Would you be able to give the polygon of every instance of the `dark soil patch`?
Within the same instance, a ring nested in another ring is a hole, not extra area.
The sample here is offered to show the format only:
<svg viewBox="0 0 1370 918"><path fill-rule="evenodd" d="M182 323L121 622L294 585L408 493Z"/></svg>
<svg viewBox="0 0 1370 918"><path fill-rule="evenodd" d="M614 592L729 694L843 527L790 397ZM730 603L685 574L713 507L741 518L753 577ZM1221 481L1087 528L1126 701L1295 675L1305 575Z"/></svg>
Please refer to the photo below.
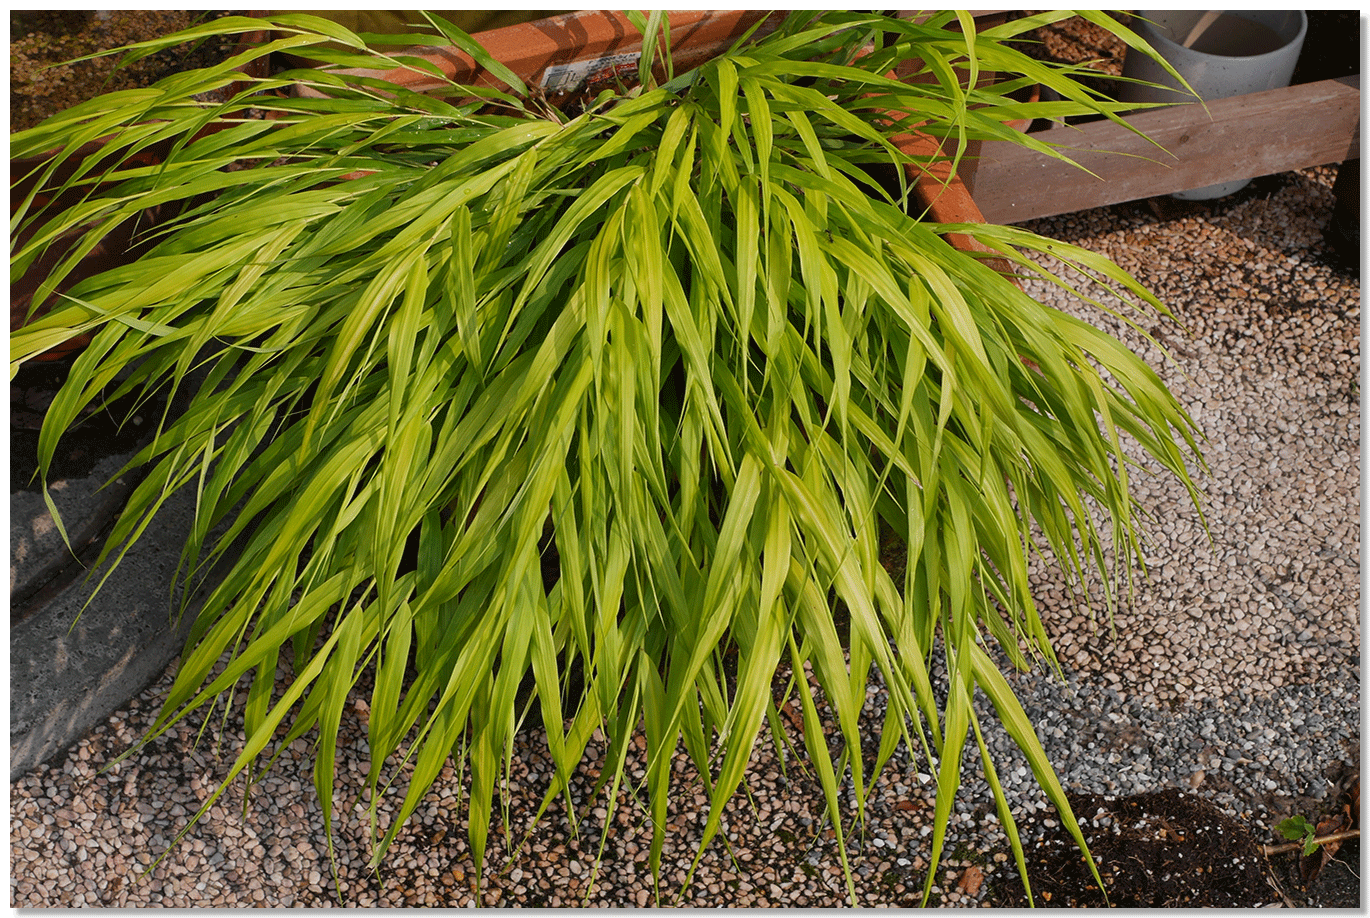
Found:
<svg viewBox="0 0 1370 918"><path fill-rule="evenodd" d="M1027 851L1027 867L1037 905L1058 908L1254 907L1281 901L1280 893L1270 881L1265 854L1247 829L1203 799L1176 789L1169 790L1120 798L1086 794L1067 795L1105 886L1102 893L1072 838L1062 826L1055 826L1038 844ZM1019 889L1016 901L1002 903L1013 906L1027 905ZM1008 898L1015 896L1013 890L1004 890Z"/></svg>
<svg viewBox="0 0 1370 918"><path fill-rule="evenodd" d="M1297 853L1273 855L1269 859L1272 872L1284 896L1286 904L1299 908L1322 908L1359 909L1361 905L1360 887L1361 845L1357 838L1343 843L1337 852L1326 863L1312 883L1305 883L1300 873L1300 857Z"/></svg>
<svg viewBox="0 0 1370 918"><path fill-rule="evenodd" d="M1297 808L1294 814L1302 816L1316 826L1315 835L1329 839L1306 857L1301 850L1275 852L1270 854L1269 861L1286 903L1292 907L1314 907L1359 909L1361 905L1360 885L1361 845L1359 837L1336 839L1337 834L1360 830L1360 774L1358 765L1328 776L1333 792L1325 796L1331 805ZM1284 847L1283 840L1271 834L1277 848Z"/></svg>
<svg viewBox="0 0 1370 918"><path fill-rule="evenodd" d="M1322 868L1310 875L1302 869L1300 852L1265 853L1265 844L1277 845L1285 841L1274 834L1264 840L1202 798L1175 789L1120 798L1071 793L1067 795L1104 882L1109 906L1123 908L1260 907L1274 904L1294 908L1360 908L1360 839L1344 840L1329 858L1314 854ZM1070 834L1057 824L1035 844L1026 840L1026 862L1036 906L1049 908L1106 908L1103 895ZM1014 872L1012 879L991 890L987 903L996 907L1026 907L1027 900ZM1340 804L1347 796L1335 795Z"/></svg>

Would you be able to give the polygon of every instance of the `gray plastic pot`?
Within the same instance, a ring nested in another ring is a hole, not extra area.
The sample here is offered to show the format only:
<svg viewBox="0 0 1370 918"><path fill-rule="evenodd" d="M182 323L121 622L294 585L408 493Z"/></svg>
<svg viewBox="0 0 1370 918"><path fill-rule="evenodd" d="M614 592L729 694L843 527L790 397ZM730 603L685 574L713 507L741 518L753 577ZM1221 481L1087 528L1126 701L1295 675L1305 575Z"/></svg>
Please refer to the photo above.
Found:
<svg viewBox="0 0 1370 918"><path fill-rule="evenodd" d="M1138 10L1134 27L1187 81L1204 101L1254 93L1288 86L1299 57L1307 30L1307 16L1303 11L1241 10L1214 11L1194 10L1168 11ZM1154 102L1180 102L1193 98L1180 92L1180 84L1146 55L1128 53L1122 75L1171 88L1154 88L1125 83L1120 93L1125 101ZM1175 193L1173 198L1203 200L1227 196L1247 185L1248 178Z"/></svg>

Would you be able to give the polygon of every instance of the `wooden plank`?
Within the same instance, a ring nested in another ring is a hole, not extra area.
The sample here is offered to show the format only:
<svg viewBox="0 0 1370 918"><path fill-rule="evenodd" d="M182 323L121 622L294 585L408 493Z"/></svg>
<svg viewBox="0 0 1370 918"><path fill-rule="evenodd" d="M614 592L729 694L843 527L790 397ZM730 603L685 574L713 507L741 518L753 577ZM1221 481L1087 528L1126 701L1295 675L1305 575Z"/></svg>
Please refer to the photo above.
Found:
<svg viewBox="0 0 1370 918"><path fill-rule="evenodd" d="M1127 122L1161 145L1161 150L1122 126L1104 120L1076 127L1056 127L1033 136L1062 146L1065 153L1095 175L1008 142L987 142L966 151L979 159L962 167L962 176L988 222L1013 223L1216 184L1342 161L1359 156L1360 79L1358 75L1211 101L1207 113L1196 103L1130 114Z"/></svg>

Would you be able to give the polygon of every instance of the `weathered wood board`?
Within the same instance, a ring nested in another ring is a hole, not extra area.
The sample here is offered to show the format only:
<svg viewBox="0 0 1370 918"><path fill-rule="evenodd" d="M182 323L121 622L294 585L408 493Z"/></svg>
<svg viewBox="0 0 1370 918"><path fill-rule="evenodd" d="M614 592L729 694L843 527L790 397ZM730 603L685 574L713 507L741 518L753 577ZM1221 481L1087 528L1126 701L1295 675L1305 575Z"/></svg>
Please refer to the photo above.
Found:
<svg viewBox="0 0 1370 918"><path fill-rule="evenodd" d="M1357 75L1212 101L1207 112L1197 104L1173 106L1129 115L1128 123L1158 143L1160 148L1122 126L1104 120L1076 127L1056 127L1033 136L1064 147L1064 152L1090 172L1006 142L986 142L966 151L977 159L962 164L961 175L988 222L1011 223L1201 187L1206 185L1343 161L1360 156L1360 79Z"/></svg>

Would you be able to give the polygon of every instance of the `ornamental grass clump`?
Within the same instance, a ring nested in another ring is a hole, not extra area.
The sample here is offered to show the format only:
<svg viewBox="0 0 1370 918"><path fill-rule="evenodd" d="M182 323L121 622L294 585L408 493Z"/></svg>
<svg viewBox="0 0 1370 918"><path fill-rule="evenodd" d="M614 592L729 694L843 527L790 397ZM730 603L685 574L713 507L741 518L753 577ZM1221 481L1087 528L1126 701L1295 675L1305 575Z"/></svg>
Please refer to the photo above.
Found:
<svg viewBox="0 0 1370 918"><path fill-rule="evenodd" d="M129 464L148 469L104 548L115 561L174 490L194 489L197 513L178 577L193 585L218 561L228 565L199 610L153 737L246 682L245 739L201 817L232 781L300 736L314 737L314 781L329 832L337 737L355 682L368 670L371 812L395 776L410 773L398 817L373 838L376 864L451 757L469 778L469 836L476 867L483 863L494 797L526 717L543 722L552 770L542 811L562 797L596 730L609 742L600 786L611 809L630 784L652 824L651 867L659 868L678 743L705 781L710 804L696 867L768 726L781 743L780 706L794 704L841 852L876 777L900 745L928 761L937 785L929 889L973 735L1025 883L1021 846L971 701L983 692L1077 840L1084 842L1046 755L997 663L1054 659L1028 583L1029 556L1047 551L1077 590L1095 567L1131 576L1141 535L1125 438L1195 493L1185 461L1198 458L1193 422L1149 367L1107 334L1035 300L980 255L954 249L946 236L965 233L1023 273L1067 284L1022 253L1047 252L1102 283L1142 316L1165 308L1103 257L1009 227L923 223L905 188L881 189L868 168L917 162L890 141L913 128L949 141L1010 140L1060 155L1007 121L1094 113L1116 118L1120 107L1014 48L1013 38L1067 13L1029 17L976 34L968 18L944 12L921 24L869 14L807 12L689 72L653 79L650 46L636 86L604 90L575 115L555 110L448 24L428 21L509 84L507 91L456 85L421 94L327 67L393 67L407 59L370 50L365 38L306 14L271 17L275 40L208 69L92 99L11 138L33 189L12 214L12 280L58 238L78 240L36 294L30 322L11 335L11 370L78 335L92 335L46 418L38 451L45 471L60 437L91 401L170 386L186 404ZM120 225L133 223L148 247L138 261L53 292L76 259ZM861 756L865 686L877 674L889 696L875 759ZM250 79L232 69L275 50L318 59L325 67ZM231 17L132 48L139 55L195 38L255 31L264 21ZM881 529L897 534L905 570L899 582L881 565ZM633 736L646 737L645 778L624 772ZM1018 103L1009 94L1034 81L1063 101ZM886 76L908 59L922 61L919 81ZM1104 14L1084 13L1139 46L1134 36ZM946 685L929 675L933 654L945 657ZM48 204L60 190L81 200L65 210ZM276 682L283 654L293 676Z"/></svg>

